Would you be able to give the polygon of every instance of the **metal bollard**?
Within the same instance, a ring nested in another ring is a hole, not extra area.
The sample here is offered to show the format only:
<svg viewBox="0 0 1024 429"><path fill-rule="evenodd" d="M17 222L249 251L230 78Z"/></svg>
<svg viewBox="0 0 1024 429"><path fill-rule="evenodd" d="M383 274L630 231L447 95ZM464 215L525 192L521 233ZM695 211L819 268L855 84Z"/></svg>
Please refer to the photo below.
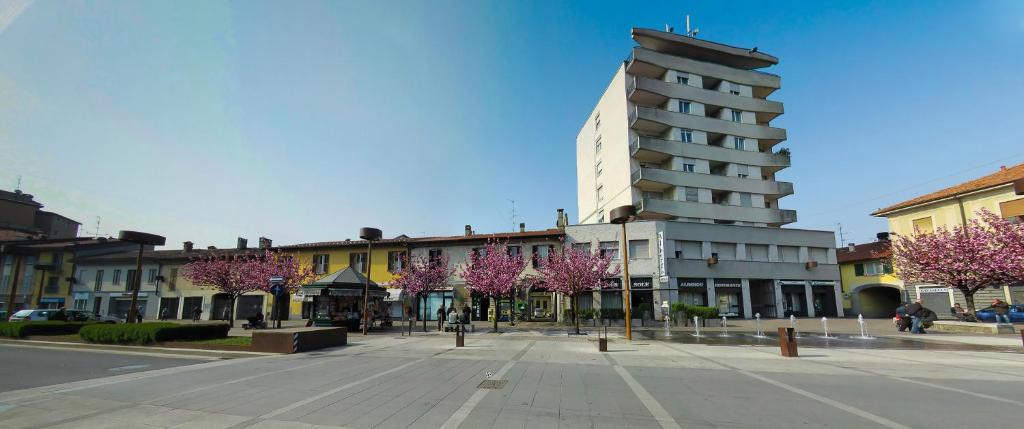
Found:
<svg viewBox="0 0 1024 429"><path fill-rule="evenodd" d="M465 338L463 328L462 330L461 326L457 326L455 331L456 335L456 347L464 347L464 342Z"/></svg>
<svg viewBox="0 0 1024 429"><path fill-rule="evenodd" d="M606 352L608 351L607 344L607 326L605 326L604 329L604 336L602 337L599 331L599 335L598 344L599 348L599 352Z"/></svg>
<svg viewBox="0 0 1024 429"><path fill-rule="evenodd" d="M795 331L793 328L785 327L779 327L778 330L779 343L781 351L781 355L784 357L798 357L797 344L795 335Z"/></svg>

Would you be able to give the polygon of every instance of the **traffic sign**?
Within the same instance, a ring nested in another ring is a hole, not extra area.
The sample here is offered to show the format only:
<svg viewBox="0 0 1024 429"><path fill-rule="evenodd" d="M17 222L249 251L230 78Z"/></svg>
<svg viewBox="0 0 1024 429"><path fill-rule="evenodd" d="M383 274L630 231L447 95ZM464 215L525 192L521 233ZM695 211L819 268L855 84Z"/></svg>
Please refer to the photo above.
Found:
<svg viewBox="0 0 1024 429"><path fill-rule="evenodd" d="M280 284L274 284L270 289L270 293L275 296L279 297L285 295L286 293L285 288Z"/></svg>

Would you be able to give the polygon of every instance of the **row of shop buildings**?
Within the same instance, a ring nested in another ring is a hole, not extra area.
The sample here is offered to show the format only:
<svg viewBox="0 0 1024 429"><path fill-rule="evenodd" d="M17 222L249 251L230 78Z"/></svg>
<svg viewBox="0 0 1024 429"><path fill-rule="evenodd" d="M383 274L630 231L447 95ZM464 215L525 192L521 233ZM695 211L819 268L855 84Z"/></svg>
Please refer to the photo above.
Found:
<svg viewBox="0 0 1024 429"><path fill-rule="evenodd" d="M136 272L137 245L110 239L85 238L7 242L1 247L3 310L11 296L9 286L18 276L13 307L75 308L124 318L130 308L130 282L136 275L142 275L138 304L145 318L189 319L197 308L203 320L226 319L232 310L239 320L259 312L271 317L272 300L265 292L251 293L239 298L232 309L230 299L214 290L196 287L183 276L184 265L199 257L253 252L265 247L295 255L302 264L312 266L321 279L341 277L343 271L354 272L361 280L367 273L379 292L372 294L377 311L399 320L406 306L432 321L438 307L470 307L473 320L506 319L513 310L517 319L561 321L569 305L568 300L540 287L520 291L514 308L509 301L497 304L468 290L457 269L448 286L423 300L411 299L390 286L406 255L428 257L446 254L453 269L464 265L469 253L494 239L507 243L511 251L523 254L529 261L523 276L534 274L539 260L567 245L611 255L616 264L622 264L623 246L628 246L632 308L646 310L647 317L659 317L662 302L714 306L728 316L750 318L759 313L763 317L843 315L839 295L839 274L833 236L829 232L733 226L669 221L639 221L627 223L625 241L619 224L567 225L566 215L559 210L556 228L501 233L477 234L467 225L464 235L410 238L404 235L374 242L369 259L366 240L348 240L271 246L270 240L261 238L258 248L249 248L241 238L233 249L198 248L187 242L180 250L144 250L141 272ZM285 298L289 304L278 306L281 318L308 318L314 310L314 295L331 295L330 313L358 312L361 307L352 293L309 286ZM616 285L579 298L580 309L623 310L622 277L612 280Z"/></svg>

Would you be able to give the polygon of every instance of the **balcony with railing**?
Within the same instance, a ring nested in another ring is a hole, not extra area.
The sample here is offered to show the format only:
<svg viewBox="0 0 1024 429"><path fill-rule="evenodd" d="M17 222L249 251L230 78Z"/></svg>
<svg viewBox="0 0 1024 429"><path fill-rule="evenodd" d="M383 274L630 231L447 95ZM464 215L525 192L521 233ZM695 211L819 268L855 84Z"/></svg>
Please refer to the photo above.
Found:
<svg viewBox="0 0 1024 429"><path fill-rule="evenodd" d="M776 199L782 196L793 194L793 183L767 180L743 178L730 176L680 171L646 167L642 167L633 171L631 175L632 184L639 189L649 191L660 191L674 187L692 187L723 191L748 193L764 195L768 198Z"/></svg>
<svg viewBox="0 0 1024 429"><path fill-rule="evenodd" d="M760 223L775 227L795 222L797 218L795 210L776 209L736 206L729 205L650 198L641 198L636 204L640 218L651 219L666 219L678 217L720 220L724 221Z"/></svg>
<svg viewBox="0 0 1024 429"><path fill-rule="evenodd" d="M757 98L741 96L694 86L648 78L641 76L634 76L627 81L627 95L628 99L638 105L650 107L661 106L669 99L684 99L704 104L709 111L725 108L754 112L758 123L767 123L785 112L782 103Z"/></svg>
<svg viewBox="0 0 1024 429"><path fill-rule="evenodd" d="M662 135L672 127L697 130L713 133L764 140L769 147L786 139L786 130L769 126L736 122L709 117L670 111L649 107L635 106L629 113L629 123L631 128L644 135Z"/></svg>
<svg viewBox="0 0 1024 429"><path fill-rule="evenodd" d="M674 156L679 157L701 159L718 162L741 164L761 167L769 172L775 172L790 166L790 157L778 154L734 149L718 146L690 143L673 140L668 140L645 136L637 136L630 143L630 155L639 161L647 163L661 163Z"/></svg>

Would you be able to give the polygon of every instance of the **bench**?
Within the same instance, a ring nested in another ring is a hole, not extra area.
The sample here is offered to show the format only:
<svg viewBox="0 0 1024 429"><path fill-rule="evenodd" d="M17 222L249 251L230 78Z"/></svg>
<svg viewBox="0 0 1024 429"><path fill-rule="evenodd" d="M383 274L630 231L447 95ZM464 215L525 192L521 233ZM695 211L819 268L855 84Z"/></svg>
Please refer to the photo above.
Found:
<svg viewBox="0 0 1024 429"><path fill-rule="evenodd" d="M993 334L1015 334L1013 324L978 323L940 320L934 322L932 326L927 329L939 332L960 333Z"/></svg>
<svg viewBox="0 0 1024 429"><path fill-rule="evenodd" d="M447 332L454 332L457 328L461 328L463 332L475 332L474 326L470 323L453 323L445 322L444 331Z"/></svg>

